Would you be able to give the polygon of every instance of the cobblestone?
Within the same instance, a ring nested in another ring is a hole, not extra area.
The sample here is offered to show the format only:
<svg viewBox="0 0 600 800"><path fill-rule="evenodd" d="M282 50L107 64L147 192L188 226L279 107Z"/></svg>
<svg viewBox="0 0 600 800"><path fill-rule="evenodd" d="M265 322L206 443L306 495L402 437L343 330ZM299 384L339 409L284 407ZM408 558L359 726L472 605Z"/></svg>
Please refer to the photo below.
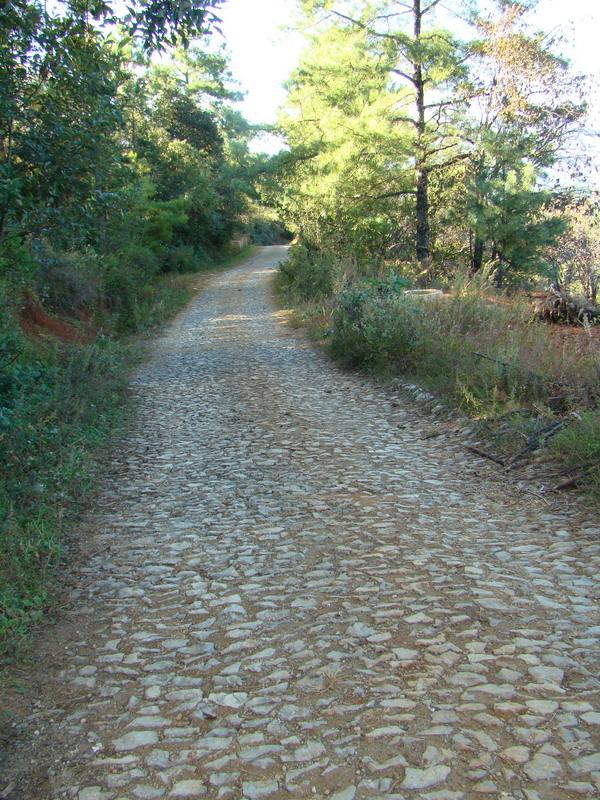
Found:
<svg viewBox="0 0 600 800"><path fill-rule="evenodd" d="M329 800L459 800L486 796L524 800L547 800L600 795L599 613L600 525L575 499L566 513L521 491L456 442L425 437L429 423L421 407L400 392L339 371L276 311L267 288L284 248L263 248L250 262L218 278L155 344L153 356L134 376L139 414L117 449L96 509L81 523L81 536L89 535L95 544L63 619L41 649L40 707L29 721L41 733L27 747L48 776L43 788L8 770L23 800L169 798L325 798Z"/></svg>

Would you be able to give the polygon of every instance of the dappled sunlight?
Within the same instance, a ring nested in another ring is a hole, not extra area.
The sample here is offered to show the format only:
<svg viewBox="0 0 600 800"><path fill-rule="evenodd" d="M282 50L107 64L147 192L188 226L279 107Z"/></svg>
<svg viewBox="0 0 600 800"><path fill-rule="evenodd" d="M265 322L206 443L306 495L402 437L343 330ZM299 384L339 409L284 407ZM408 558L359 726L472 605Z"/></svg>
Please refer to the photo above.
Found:
<svg viewBox="0 0 600 800"><path fill-rule="evenodd" d="M215 323L244 321L249 320L254 318L247 315L241 314L236 315L227 315L221 317L213 318L212 322Z"/></svg>

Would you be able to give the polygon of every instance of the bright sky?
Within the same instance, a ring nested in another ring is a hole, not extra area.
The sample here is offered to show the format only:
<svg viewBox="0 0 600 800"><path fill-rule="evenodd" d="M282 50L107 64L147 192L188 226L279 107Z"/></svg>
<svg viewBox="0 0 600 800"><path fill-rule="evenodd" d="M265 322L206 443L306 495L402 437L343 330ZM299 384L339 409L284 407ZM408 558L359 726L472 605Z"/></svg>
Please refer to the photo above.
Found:
<svg viewBox="0 0 600 800"><path fill-rule="evenodd" d="M232 57L232 72L248 95L240 107L246 117L253 122L271 123L275 121L278 106L282 103L285 95L282 84L296 64L303 41L299 35L283 30L293 19L297 5L295 0L226 0L220 14L223 21L223 32ZM545 30L559 29L563 31L569 42L563 54L571 59L575 70L594 77L589 99L593 107L590 124L596 131L600 130L600 2L593 0L540 0L535 20L539 27ZM278 149L274 142L265 143L265 149ZM594 149L600 152L600 147L596 144Z"/></svg>

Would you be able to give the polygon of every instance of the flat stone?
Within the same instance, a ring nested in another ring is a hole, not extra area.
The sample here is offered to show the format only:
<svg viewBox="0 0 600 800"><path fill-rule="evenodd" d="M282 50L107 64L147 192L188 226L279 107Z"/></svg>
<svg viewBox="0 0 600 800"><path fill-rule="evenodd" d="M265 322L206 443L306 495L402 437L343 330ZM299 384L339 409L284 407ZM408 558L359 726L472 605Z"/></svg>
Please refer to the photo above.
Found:
<svg viewBox="0 0 600 800"><path fill-rule="evenodd" d="M406 768L404 779L401 786L406 789L425 789L443 783L447 778L451 771L450 767L443 765L435 765L424 769Z"/></svg>
<svg viewBox="0 0 600 800"><path fill-rule="evenodd" d="M528 667L529 674L537 681L542 683L559 684L561 683L564 677L564 671L556 667L540 666Z"/></svg>
<svg viewBox="0 0 600 800"><path fill-rule="evenodd" d="M158 735L155 731L149 730L142 731L135 731L128 733L113 741L113 745L118 752L133 750L142 747L158 743Z"/></svg>
<svg viewBox="0 0 600 800"><path fill-rule="evenodd" d="M394 648L393 651L395 658L401 661L406 661L413 660L418 657L419 653L415 650L407 648Z"/></svg>
<svg viewBox="0 0 600 800"><path fill-rule="evenodd" d="M356 788L353 784L340 791L336 792L329 797L329 800L354 800L356 793Z"/></svg>
<svg viewBox="0 0 600 800"><path fill-rule="evenodd" d="M551 780L561 773L562 769L560 763L553 757L542 753L538 753L523 767L524 771L532 780L537 781Z"/></svg>
<svg viewBox="0 0 600 800"><path fill-rule="evenodd" d="M84 788L79 791L77 796L78 800L108 800L112 796L108 793L103 791L102 787L98 786L93 786Z"/></svg>
<svg viewBox="0 0 600 800"><path fill-rule="evenodd" d="M306 761L318 758L325 752L325 748L321 742L317 741L310 741L298 748L294 752L294 757L296 761Z"/></svg>
<svg viewBox="0 0 600 800"><path fill-rule="evenodd" d="M157 788L147 784L141 784L132 789L132 794L140 800L153 800L164 797L165 793L165 788Z"/></svg>
<svg viewBox="0 0 600 800"><path fill-rule="evenodd" d="M169 797L180 798L193 798L205 795L207 791L203 781L192 779L178 781L174 786L169 795Z"/></svg>
<svg viewBox="0 0 600 800"><path fill-rule="evenodd" d="M536 714L548 715L556 712L559 706L558 702L549 700L530 700L526 702L527 707Z"/></svg>
<svg viewBox="0 0 600 800"><path fill-rule="evenodd" d="M529 762L530 753L529 749L523 746L513 746L502 750L499 754L499 756L504 759L519 764L523 764Z"/></svg>
<svg viewBox="0 0 600 800"><path fill-rule="evenodd" d="M600 752L598 752L593 754L582 756L568 763L573 771L579 774L582 773L600 771Z"/></svg>
<svg viewBox="0 0 600 800"><path fill-rule="evenodd" d="M354 637L366 638L374 635L378 632L376 630L361 622L356 622L348 627L347 632L348 635Z"/></svg>
<svg viewBox="0 0 600 800"><path fill-rule="evenodd" d="M408 616L404 618L404 622L411 624L424 624L429 623L433 621L431 617L422 612L419 612L412 615Z"/></svg>
<svg viewBox="0 0 600 800"><path fill-rule="evenodd" d="M270 780L268 781L244 781L242 784L243 796L249 800L259 800L268 797L278 791L278 782L274 780Z"/></svg>
<svg viewBox="0 0 600 800"><path fill-rule="evenodd" d="M596 712L588 712L583 714L581 718L588 724L593 725L600 725L600 713Z"/></svg>
<svg viewBox="0 0 600 800"><path fill-rule="evenodd" d="M248 693L235 692L237 693L213 693L209 695L208 699L216 704L233 708L241 708L248 700Z"/></svg>

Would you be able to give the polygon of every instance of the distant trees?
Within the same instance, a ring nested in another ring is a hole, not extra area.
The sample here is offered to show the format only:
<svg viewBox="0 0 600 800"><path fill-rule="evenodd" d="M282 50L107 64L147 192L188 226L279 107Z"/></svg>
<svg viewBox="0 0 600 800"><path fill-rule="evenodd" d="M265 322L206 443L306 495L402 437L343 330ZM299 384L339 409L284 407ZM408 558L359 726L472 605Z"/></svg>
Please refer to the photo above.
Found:
<svg viewBox="0 0 600 800"><path fill-rule="evenodd" d="M38 0L7 0L0 14L0 275L47 273L48 252L55 263L66 253L72 280L76 280L78 253L83 264L94 251L98 285L114 287L124 275L139 275L138 285L158 270L190 269L205 262L227 241L243 214L253 190L254 159L247 146L253 130L230 105L239 96L232 84L225 54L210 41L208 33L220 1L118 4L99 0L73 0L50 7ZM186 42L193 35L196 43L173 51L171 58L151 61L150 52Z"/></svg>
<svg viewBox="0 0 600 800"><path fill-rule="evenodd" d="M542 213L552 193L539 183L544 171L556 164L569 137L576 131L585 112L585 104L580 99L581 79L571 75L567 63L552 52L553 38L549 34L528 30L526 22L527 3L503 0L493 15L476 14L473 19L478 37L473 43L473 87L477 114L467 136L471 145L467 209L473 235L471 271L480 270L486 253L503 269L524 273L534 270L541 249L556 238L564 228L559 217Z"/></svg>
<svg viewBox="0 0 600 800"><path fill-rule="evenodd" d="M286 204L289 221L318 241L326 237L332 249L344 237L358 257L377 263L393 257L416 262L413 271L422 284L468 260L472 272L493 261L499 282L541 270L544 250L565 228L560 218L546 212L552 195L546 172L557 164L563 148L585 115L580 80L570 75L566 62L554 54L552 37L529 29L526 14L532 3L500 0L492 12L472 11L472 4L454 3L450 11L465 18L460 26L462 38L452 31L447 9L436 0L417 0L346 3L334 0L303 0L308 42L300 65L290 80L288 100L280 123L290 143L293 171L287 178ZM337 229L332 242L330 228Z"/></svg>

